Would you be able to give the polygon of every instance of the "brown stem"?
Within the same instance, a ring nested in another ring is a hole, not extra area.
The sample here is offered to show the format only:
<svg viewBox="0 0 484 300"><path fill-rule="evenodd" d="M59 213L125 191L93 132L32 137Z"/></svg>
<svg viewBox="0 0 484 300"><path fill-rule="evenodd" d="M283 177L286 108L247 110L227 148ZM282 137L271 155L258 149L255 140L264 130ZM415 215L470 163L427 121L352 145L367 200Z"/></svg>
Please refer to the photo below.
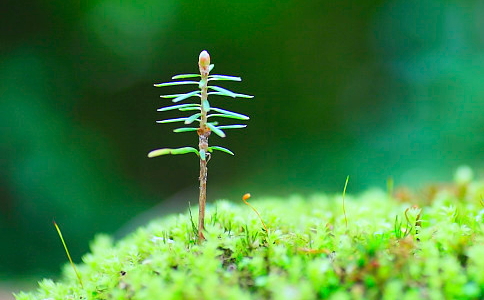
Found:
<svg viewBox="0 0 484 300"><path fill-rule="evenodd" d="M199 180L200 184L199 199L199 212L198 235L198 242L201 243L205 238L203 234L204 228L206 201L207 171L207 164L209 156L208 149L208 139L211 132L207 125L207 112L204 103L208 101L208 81L210 58L208 52L202 51L199 58L199 65L201 76L201 82L204 82L200 87L201 91L201 103L200 110L201 114L200 119L200 126L197 132L199 137L200 167L200 171Z"/></svg>
<svg viewBox="0 0 484 300"><path fill-rule="evenodd" d="M207 167L207 158L210 155L207 153L207 157L205 159L200 158L200 172L199 179L200 185L199 190L200 188L199 195L199 212L198 235L198 243L206 239L203 234L204 228L205 211L206 203L206 197L207 175L208 170ZM199 137L199 147L200 151L207 151L208 143L208 138L210 134L210 130L205 127L205 130L198 129Z"/></svg>
<svg viewBox="0 0 484 300"><path fill-rule="evenodd" d="M199 190L200 188L199 195L199 212L198 235L198 243L206 239L203 234L204 228L205 211L206 203L206 196L207 174L207 160L200 159L200 175L199 179L200 185ZM200 141L201 141L203 136L200 136Z"/></svg>

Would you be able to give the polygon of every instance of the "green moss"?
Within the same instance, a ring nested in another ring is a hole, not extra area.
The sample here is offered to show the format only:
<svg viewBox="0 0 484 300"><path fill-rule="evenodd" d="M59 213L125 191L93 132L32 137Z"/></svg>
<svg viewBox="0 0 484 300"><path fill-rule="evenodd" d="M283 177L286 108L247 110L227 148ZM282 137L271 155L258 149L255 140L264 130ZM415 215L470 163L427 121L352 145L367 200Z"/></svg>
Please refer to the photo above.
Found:
<svg viewBox="0 0 484 300"><path fill-rule="evenodd" d="M91 244L91 252L83 257L83 263L78 266L84 285L82 289L73 270L66 263L61 281L42 280L36 292L16 294L17 300L50 299L301 299L482 299L484 295L484 207L479 201L484 184L479 182L465 182L438 190L431 200L415 199L410 202L403 202L380 191L369 191L357 197L348 196L345 201L348 228L343 213L341 196L316 195L305 199L296 196L285 199L267 199L253 202L268 228L266 232L256 214L246 205L220 201L208 207L205 242L197 246L197 234L188 213L156 220L115 244L107 235L99 235ZM460 189L464 184L465 194Z"/></svg>

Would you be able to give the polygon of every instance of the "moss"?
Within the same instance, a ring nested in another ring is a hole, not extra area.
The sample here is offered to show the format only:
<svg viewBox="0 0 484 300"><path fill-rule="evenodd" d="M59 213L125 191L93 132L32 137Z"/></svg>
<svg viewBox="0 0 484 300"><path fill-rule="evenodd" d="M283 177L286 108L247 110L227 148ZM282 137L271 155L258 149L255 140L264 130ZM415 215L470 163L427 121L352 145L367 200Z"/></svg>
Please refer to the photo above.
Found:
<svg viewBox="0 0 484 300"><path fill-rule="evenodd" d="M484 295L484 208L478 197L484 186L478 182L467 182L465 195L447 186L435 193L432 199L419 199L403 202L380 191L369 191L357 197L348 196L345 202L348 228L343 213L341 196L316 195L305 199L294 196L287 199L267 199L253 202L268 228L266 232L256 214L246 205L219 201L208 207L205 242L198 246L196 228L188 213L156 220L115 244L106 234L97 236L91 246L91 252L83 257L83 263L78 266L83 282L81 286L73 270L66 263L61 281L42 280L36 292L16 294L16 300L51 299L295 299L482 299Z"/></svg>

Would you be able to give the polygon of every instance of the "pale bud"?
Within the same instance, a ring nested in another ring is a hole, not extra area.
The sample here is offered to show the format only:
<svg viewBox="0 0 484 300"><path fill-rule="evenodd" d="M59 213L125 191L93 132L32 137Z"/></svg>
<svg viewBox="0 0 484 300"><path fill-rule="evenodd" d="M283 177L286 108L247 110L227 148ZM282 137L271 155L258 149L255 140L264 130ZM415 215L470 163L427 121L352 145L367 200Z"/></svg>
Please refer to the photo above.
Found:
<svg viewBox="0 0 484 300"><path fill-rule="evenodd" d="M208 70L210 65L210 57L209 53L205 50L201 52L199 56L199 63L198 61L199 67L201 72L207 72L208 74Z"/></svg>

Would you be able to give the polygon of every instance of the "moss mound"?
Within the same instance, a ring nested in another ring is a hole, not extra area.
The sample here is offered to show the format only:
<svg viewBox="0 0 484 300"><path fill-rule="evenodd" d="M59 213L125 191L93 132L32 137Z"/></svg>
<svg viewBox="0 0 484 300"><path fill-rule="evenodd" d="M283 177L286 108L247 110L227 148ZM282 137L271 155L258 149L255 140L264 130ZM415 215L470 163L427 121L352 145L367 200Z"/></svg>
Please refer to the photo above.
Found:
<svg viewBox="0 0 484 300"><path fill-rule="evenodd" d="M78 266L83 283L82 287L70 266L66 263L61 281L57 282L47 279L40 282L37 292L15 294L17 300L38 299L298 299L484 299L484 207L479 195L484 194L484 183L461 183L433 189L427 200L400 193L397 197L390 197L382 191L370 191L358 197L347 196L345 201L346 219L343 212L341 195L333 196L316 195L305 199L298 197L252 201L268 228L267 233L256 214L246 205L220 201L210 206L207 213L206 242L196 245L197 232L189 213L157 220L115 244L108 236L98 236L91 245L92 252L83 257L83 263Z"/></svg>

